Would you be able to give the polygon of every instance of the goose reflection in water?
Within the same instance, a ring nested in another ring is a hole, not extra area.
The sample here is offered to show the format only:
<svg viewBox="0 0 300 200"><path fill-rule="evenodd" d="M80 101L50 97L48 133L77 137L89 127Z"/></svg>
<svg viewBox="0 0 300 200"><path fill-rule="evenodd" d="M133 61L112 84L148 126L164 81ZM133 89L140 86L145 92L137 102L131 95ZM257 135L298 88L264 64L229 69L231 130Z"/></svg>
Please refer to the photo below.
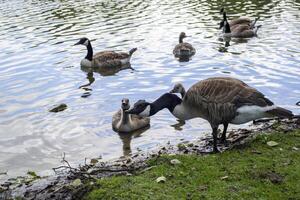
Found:
<svg viewBox="0 0 300 200"><path fill-rule="evenodd" d="M119 136L123 144L123 156L126 156L124 157L131 155L132 151L131 144L132 139L134 138L141 137L141 134L148 130L150 127L151 126L147 126L147 127L140 129L130 133L118 133Z"/></svg>
<svg viewBox="0 0 300 200"><path fill-rule="evenodd" d="M81 97L85 98L91 95L91 93L92 89L88 88L90 86L95 82L94 73L97 73L101 75L102 76L112 76L122 70L129 69L133 70L135 69L131 67L131 64L127 64L121 67L117 67L99 68L93 68L81 66L81 69L82 71L87 73L87 77L86 78L88 81L89 82L78 87L81 89L85 90Z"/></svg>

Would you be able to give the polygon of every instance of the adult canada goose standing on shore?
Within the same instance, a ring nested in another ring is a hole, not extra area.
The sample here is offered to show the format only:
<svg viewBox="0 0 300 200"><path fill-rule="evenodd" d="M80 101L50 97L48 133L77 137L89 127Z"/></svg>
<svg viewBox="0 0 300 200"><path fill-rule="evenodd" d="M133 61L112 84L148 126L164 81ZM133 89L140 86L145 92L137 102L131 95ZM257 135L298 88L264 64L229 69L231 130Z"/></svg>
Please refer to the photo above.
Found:
<svg viewBox="0 0 300 200"><path fill-rule="evenodd" d="M134 114L141 116L152 116L166 107L177 119L186 120L199 117L208 121L212 127L213 143L213 151L218 153L217 142L217 132L219 124L242 124L256 119L273 116L290 118L293 117L292 112L288 110L275 105L261 93L238 79L226 77L216 77L203 80L195 84L187 91L182 101L176 94L166 93L152 103L142 100L137 101L132 108L126 111L127 113Z"/></svg>
<svg viewBox="0 0 300 200"><path fill-rule="evenodd" d="M81 66L85 67L102 68L109 67L107 68L116 67L121 67L121 66L129 64L132 55L137 49L138 48L134 48L129 51L129 53L120 52L120 53L113 51L104 51L93 54L93 49L91 43L89 39L84 37L79 40L75 45L79 45L80 44L86 46L87 50L87 54L85 58L81 60Z"/></svg>
<svg viewBox="0 0 300 200"><path fill-rule="evenodd" d="M183 42L183 39L187 37L189 37L183 32L181 32L179 36L179 44L176 45L173 51L173 53L176 58L183 59L188 59L194 55L195 55L196 50L195 49L192 45L186 42Z"/></svg>

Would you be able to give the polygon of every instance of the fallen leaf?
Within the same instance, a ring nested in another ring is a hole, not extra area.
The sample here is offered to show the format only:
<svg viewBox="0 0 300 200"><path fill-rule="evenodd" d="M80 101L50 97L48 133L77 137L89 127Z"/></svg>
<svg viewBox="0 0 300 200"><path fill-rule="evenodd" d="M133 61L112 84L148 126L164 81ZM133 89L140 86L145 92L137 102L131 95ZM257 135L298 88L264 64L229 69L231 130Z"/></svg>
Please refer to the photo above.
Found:
<svg viewBox="0 0 300 200"><path fill-rule="evenodd" d="M90 164L94 165L99 162L98 159L92 158L90 162Z"/></svg>
<svg viewBox="0 0 300 200"><path fill-rule="evenodd" d="M228 176L224 176L219 179L223 180L228 179Z"/></svg>
<svg viewBox="0 0 300 200"><path fill-rule="evenodd" d="M293 150L298 151L300 149L296 147L292 147Z"/></svg>
<svg viewBox="0 0 300 200"><path fill-rule="evenodd" d="M80 186L82 183L80 179L76 179L71 183L70 184L71 186L76 187Z"/></svg>
<svg viewBox="0 0 300 200"><path fill-rule="evenodd" d="M177 159L172 159L170 162L171 164L175 165L182 164L180 163L182 162Z"/></svg>
<svg viewBox="0 0 300 200"><path fill-rule="evenodd" d="M280 143L278 143L274 141L268 141L267 144L268 146L273 147L278 145Z"/></svg>
<svg viewBox="0 0 300 200"><path fill-rule="evenodd" d="M159 176L156 180L157 183L162 183L166 182L166 177L162 176L160 178Z"/></svg>

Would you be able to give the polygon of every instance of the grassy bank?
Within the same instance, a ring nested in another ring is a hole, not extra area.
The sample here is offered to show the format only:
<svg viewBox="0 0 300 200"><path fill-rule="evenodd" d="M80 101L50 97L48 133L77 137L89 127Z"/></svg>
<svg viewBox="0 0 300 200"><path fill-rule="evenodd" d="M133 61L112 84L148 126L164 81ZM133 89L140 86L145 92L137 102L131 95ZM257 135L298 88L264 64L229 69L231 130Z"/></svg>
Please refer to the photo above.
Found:
<svg viewBox="0 0 300 200"><path fill-rule="evenodd" d="M88 200L101 199L292 199L300 199L300 130L287 133L274 133L270 135L261 135L252 141L242 147L238 148L218 154L203 156L192 155L170 156L163 156L155 160L150 160L150 165L155 167L147 171L130 176L118 176L99 180L92 191L84 197ZM166 177L166 181L158 183L156 179L162 176ZM174 165L169 162L173 159L177 159L182 163ZM279 145L271 146L266 144L270 141L275 141Z"/></svg>

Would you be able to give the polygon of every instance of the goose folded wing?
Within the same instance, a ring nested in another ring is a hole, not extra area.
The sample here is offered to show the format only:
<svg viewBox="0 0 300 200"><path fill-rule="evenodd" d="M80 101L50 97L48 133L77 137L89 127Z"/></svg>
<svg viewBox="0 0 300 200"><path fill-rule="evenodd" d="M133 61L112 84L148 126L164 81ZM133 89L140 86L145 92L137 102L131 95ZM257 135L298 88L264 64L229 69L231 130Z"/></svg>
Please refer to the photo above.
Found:
<svg viewBox="0 0 300 200"><path fill-rule="evenodd" d="M190 104L198 105L202 103L202 102L220 104L228 104L233 106L237 108L246 105L252 105L263 106L274 105L271 101L264 97L264 95L255 89L249 86L245 83L237 79L227 78L210 78L212 79L207 79L199 82L190 88L187 92L185 96L185 100Z"/></svg>
<svg viewBox="0 0 300 200"><path fill-rule="evenodd" d="M119 53L112 51L102 51L104 52L100 52L94 55L94 59L96 59L100 61L115 60L124 59L130 56L126 53Z"/></svg>

